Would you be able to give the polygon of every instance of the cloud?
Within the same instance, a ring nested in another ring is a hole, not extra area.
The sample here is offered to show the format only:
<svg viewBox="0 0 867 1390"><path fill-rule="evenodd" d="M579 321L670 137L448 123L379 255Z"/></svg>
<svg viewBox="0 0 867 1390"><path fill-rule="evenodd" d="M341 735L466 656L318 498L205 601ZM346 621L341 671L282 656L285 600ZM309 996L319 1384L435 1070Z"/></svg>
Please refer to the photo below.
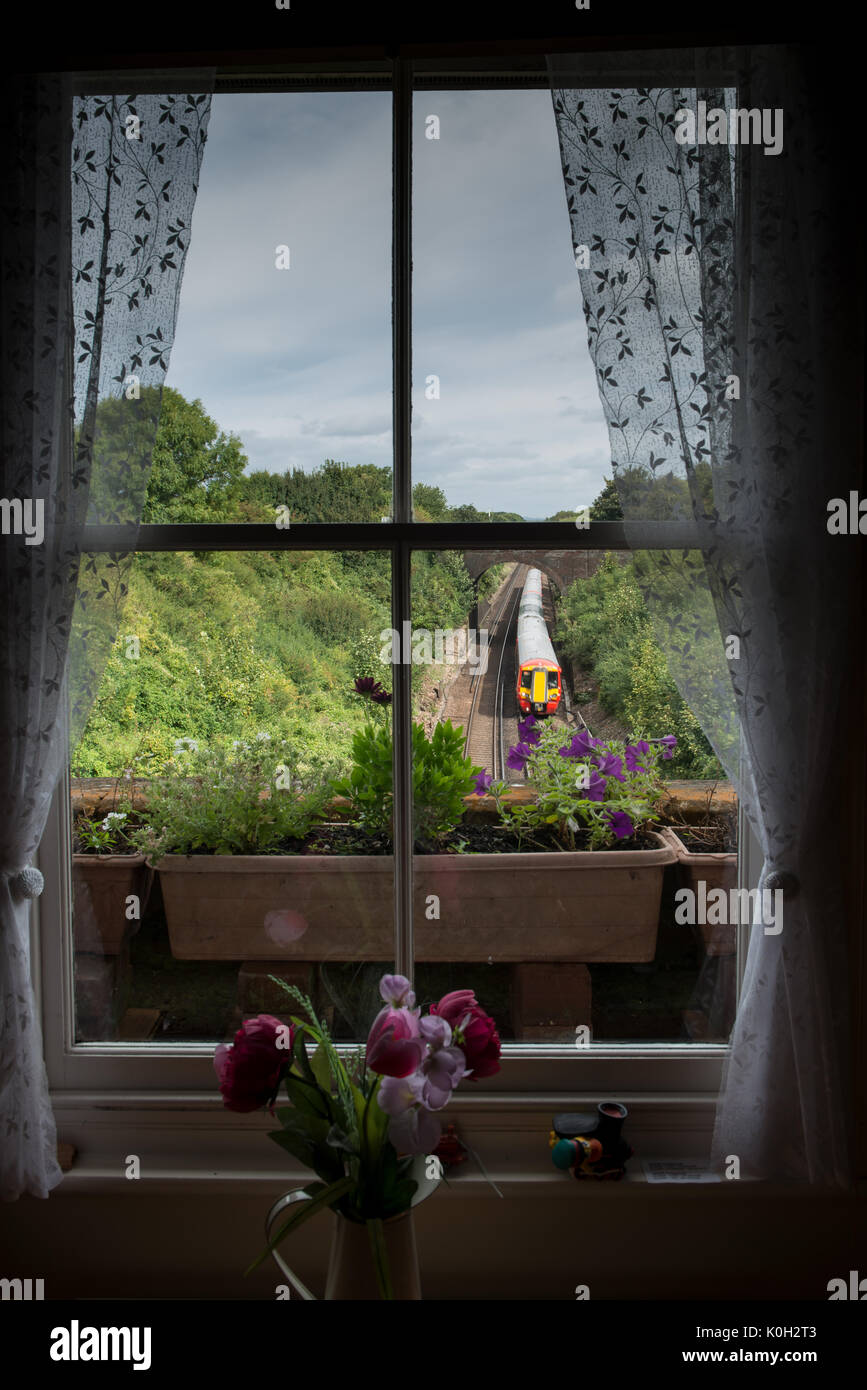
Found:
<svg viewBox="0 0 867 1390"><path fill-rule="evenodd" d="M388 467L392 464L391 253L391 114L389 93L224 94L214 97L168 382L190 398L198 396L221 428L241 436L252 469L316 468L327 456ZM611 469L608 436L587 346L550 97L546 91L422 93L417 99L414 137L413 316L413 478L443 487L449 502L545 516L597 494ZM424 116L440 115L440 141L424 139ZM440 399L427 400L423 386L430 373L440 377ZM275 246L290 246L290 270L275 269Z"/></svg>

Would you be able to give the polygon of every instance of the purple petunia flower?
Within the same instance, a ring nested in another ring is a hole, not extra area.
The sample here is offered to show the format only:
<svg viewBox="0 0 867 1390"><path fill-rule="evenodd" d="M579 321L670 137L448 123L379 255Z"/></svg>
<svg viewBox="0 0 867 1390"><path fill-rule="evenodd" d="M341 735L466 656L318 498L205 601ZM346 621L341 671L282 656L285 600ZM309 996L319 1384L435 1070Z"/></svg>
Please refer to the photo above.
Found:
<svg viewBox="0 0 867 1390"><path fill-rule="evenodd" d="M635 828L631 819L626 813L617 811L612 813L607 822L610 827L617 838L626 838L634 834Z"/></svg>
<svg viewBox="0 0 867 1390"><path fill-rule="evenodd" d="M646 757L650 752L650 745L644 740L639 740L635 745L627 745L625 751L625 761L627 770L631 772L648 770L646 766L638 761L639 757Z"/></svg>
<svg viewBox="0 0 867 1390"><path fill-rule="evenodd" d="M523 771L532 751L530 747L524 742L520 742L515 746L510 749L507 758L507 766L511 769L518 771Z"/></svg>
<svg viewBox="0 0 867 1390"><path fill-rule="evenodd" d="M599 774L597 770L593 768L589 780L589 785L583 789L584 795L587 799L594 801L600 801L604 800L607 783Z"/></svg>
<svg viewBox="0 0 867 1390"><path fill-rule="evenodd" d="M660 741L663 746L664 750L662 755L664 760L670 759L673 755L674 750L677 744L677 737L672 735L666 735Z"/></svg>
<svg viewBox="0 0 867 1390"><path fill-rule="evenodd" d="M520 739L529 745L537 746L541 738L541 731L538 727L536 717L531 713L525 719L518 721L518 729Z"/></svg>
<svg viewBox="0 0 867 1390"><path fill-rule="evenodd" d="M492 775L483 770L478 775L475 781L474 790L475 794L479 796L485 796L493 781Z"/></svg>
<svg viewBox="0 0 867 1390"><path fill-rule="evenodd" d="M591 756L594 749L603 746L602 741L591 737L586 730L582 730L573 736L570 744L559 750L559 755L564 758L578 758L585 759Z"/></svg>
<svg viewBox="0 0 867 1390"><path fill-rule="evenodd" d="M597 765L600 773L608 777L613 777L621 781L625 781L625 777L623 771L623 762L621 758L614 754L608 753L597 758Z"/></svg>

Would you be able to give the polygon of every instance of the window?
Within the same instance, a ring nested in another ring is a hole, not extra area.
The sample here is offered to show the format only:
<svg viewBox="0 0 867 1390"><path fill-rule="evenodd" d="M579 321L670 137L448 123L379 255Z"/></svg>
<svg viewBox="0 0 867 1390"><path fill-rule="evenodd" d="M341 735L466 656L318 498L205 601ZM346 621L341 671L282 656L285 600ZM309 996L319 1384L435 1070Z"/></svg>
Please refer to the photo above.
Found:
<svg viewBox="0 0 867 1390"><path fill-rule="evenodd" d="M462 251L470 236L482 268L490 233L470 195L485 170L485 150L504 113L524 138L506 201L520 216L502 229L510 288L544 272L545 255L523 259L518 231L539 219L531 189L546 182L531 156L530 125L551 107L543 64L473 76L398 60L392 70L320 79L305 74L303 92L292 91L292 80L219 80L168 387L184 378L184 399L200 396L222 429L239 429L261 475L261 506L285 506L267 480L284 465L288 439L305 519L278 530L252 508L250 522L208 520L199 485L185 498L152 490L135 561L143 589L166 597L161 641L179 640L164 668L164 701L181 700L188 657L179 638L200 621L215 731L230 737L238 711L276 708L301 738L300 704L326 705L335 678L321 654L374 629L430 628L457 592L461 569L482 585L469 595L472 610L526 572L528 558L549 573L556 557L625 552L624 530L612 520L576 532L573 519L549 519L591 503L592 448L608 450L589 369L576 399L574 366L564 367L584 336L576 287L531 284L520 314L490 266L475 287ZM486 1083L484 1100L456 1096L454 1118L549 1109L548 1095L611 1094L633 1098L651 1130L685 1111L677 1099L659 1108L658 1095L694 1095L691 1136L708 1128L724 1049L720 1041L610 1037L579 1053L574 1036L586 1019L568 998L554 1032L540 1012L543 971L499 980L498 990L522 990L523 1025L506 1045L502 1072ZM158 1015L140 1041L114 1034L97 1016L89 1036L80 1005L106 985L75 974L75 926L69 788L59 793L41 855L48 882L42 918L57 914L63 930L63 972L46 946L44 985L47 1054L56 1095L120 1088L129 1093L213 1092L213 1011L191 1021L140 1000L127 1008ZM411 975L427 995L467 983L467 967L481 998L487 973L521 964L495 947L460 958L451 948L462 933L425 915L424 866L414 859L410 736L414 664L404 658L391 670L396 761L393 890L378 898L378 929L363 946L326 954L326 986L343 1020L371 1015L348 996L364 958ZM250 1012L263 982L249 962L268 958L259 954L207 960L195 973L226 1026L235 1007L237 963L246 971ZM214 629L256 587L275 631L224 635L213 653ZM534 931L557 915L518 883L505 910L509 930ZM219 303L259 297L264 308L236 316L237 337L221 332ZM253 196L250 142L269 160L268 205ZM274 293L273 246L285 241L291 250L286 300ZM562 188L552 125L545 206L562 207ZM431 169L447 152L447 133L460 120L468 135L448 171ZM354 603L328 599L335 568L354 576ZM561 686L556 672L541 672L532 698L540 707ZM235 370L238 352L259 355L256 390ZM479 352L472 313L484 304L493 347ZM363 450L364 475L340 468L346 438ZM588 421L579 457L569 460L570 416ZM311 270L324 240L340 275L332 280ZM138 973L168 965L163 943L154 942ZM515 653L504 646L508 677L500 686L515 707ZM105 738L124 694L119 682L102 712ZM596 960L600 972L651 964L647 951L637 960ZM559 433L544 440L544 487L533 442L554 419ZM442 213L445 187L465 206L462 223ZM319 654L304 651L305 622L327 636ZM552 246L569 236L554 214L541 222ZM262 262L226 257L259 236ZM293 359L289 331L300 322L307 332L304 355ZM322 754L341 750L346 728L323 740ZM568 966L586 982L586 961L556 959L552 967ZM501 713L499 773L505 779L507 738ZM378 953L394 922L393 961ZM332 455L310 485L309 467L327 451ZM90 767L98 770L101 750L93 728ZM395 218L391 266L386 249L391 212ZM94 527L93 552L112 545ZM393 415L387 398L389 355L393 373ZM189 937L170 960L184 967ZM194 972L178 969L180 996ZM223 175L209 186L209 159ZM558 490L557 467L573 466ZM522 667L522 687L529 692L532 670ZM529 160L533 187L519 182ZM188 915L183 930L204 929Z"/></svg>

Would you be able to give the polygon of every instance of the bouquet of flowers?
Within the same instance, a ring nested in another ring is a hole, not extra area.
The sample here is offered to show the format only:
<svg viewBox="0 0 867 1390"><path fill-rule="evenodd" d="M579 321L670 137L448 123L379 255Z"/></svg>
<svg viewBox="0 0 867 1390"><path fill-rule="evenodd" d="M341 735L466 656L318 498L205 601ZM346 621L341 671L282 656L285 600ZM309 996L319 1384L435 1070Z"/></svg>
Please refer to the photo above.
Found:
<svg viewBox="0 0 867 1390"><path fill-rule="evenodd" d="M267 1014L244 1022L232 1045L219 1044L214 1059L225 1108L246 1113L266 1106L281 1126L268 1136L318 1175L303 1191L309 1200L301 1202L251 1269L256 1268L285 1236L326 1206L353 1222L367 1223L382 1296L391 1297L382 1222L408 1210L419 1185L409 1174L417 1155L432 1154L442 1137L438 1114L447 1104L455 1087L466 1077L475 1081L499 1071L500 1041L496 1027L469 989L450 992L422 1016L409 980L399 975L384 975L379 985L384 1006L372 1024L366 1046L348 1060L341 1057L307 995L274 978L302 1007L307 1017L292 1015L289 1024ZM290 1105L275 1111L274 1104L282 1084ZM317 1046L311 1058L306 1051L308 1038Z"/></svg>

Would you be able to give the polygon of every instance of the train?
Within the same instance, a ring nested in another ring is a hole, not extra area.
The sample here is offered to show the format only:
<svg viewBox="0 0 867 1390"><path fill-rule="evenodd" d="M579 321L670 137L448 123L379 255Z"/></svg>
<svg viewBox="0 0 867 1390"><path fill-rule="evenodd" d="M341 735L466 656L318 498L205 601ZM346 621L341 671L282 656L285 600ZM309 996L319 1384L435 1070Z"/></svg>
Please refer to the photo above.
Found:
<svg viewBox="0 0 867 1390"><path fill-rule="evenodd" d="M551 643L542 609L542 571L531 568L526 576L518 612L517 639L517 702L522 715L532 714L539 719L556 713L562 697L562 672Z"/></svg>

